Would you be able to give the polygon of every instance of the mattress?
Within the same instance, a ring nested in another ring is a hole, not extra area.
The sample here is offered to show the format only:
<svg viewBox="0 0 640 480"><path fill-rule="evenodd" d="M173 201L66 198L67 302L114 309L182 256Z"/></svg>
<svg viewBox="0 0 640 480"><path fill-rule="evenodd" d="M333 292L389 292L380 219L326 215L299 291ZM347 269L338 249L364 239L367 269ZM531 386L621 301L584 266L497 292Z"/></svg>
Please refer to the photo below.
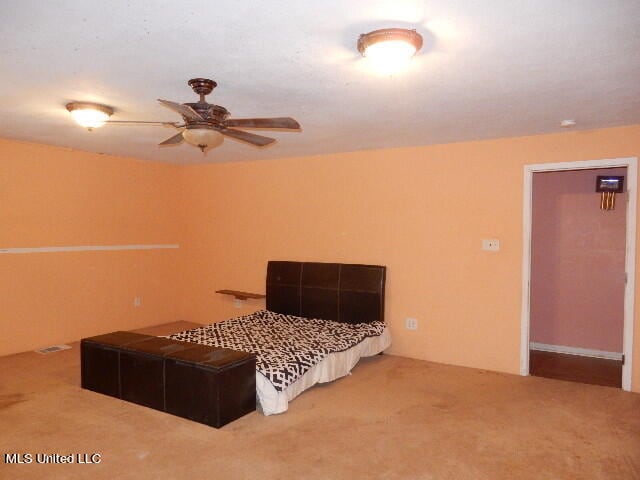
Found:
<svg viewBox="0 0 640 480"><path fill-rule="evenodd" d="M276 390L271 382L260 372L256 372L256 386L258 402L265 416L286 412L289 402L306 390L316 384L329 382L345 376L349 374L360 358L372 356L381 353L391 345L391 338L389 330L385 327L381 335L367 338L353 347L345 351L328 354L324 359L310 369L284 390L280 391Z"/></svg>
<svg viewBox="0 0 640 480"><path fill-rule="evenodd" d="M315 383L329 381L347 375L361 357L378 354L390 345L390 335L384 322L351 324L319 319L310 319L261 310L252 314L173 334L167 338L255 353L257 358L256 371L257 397L265 415L286 411L288 402Z"/></svg>

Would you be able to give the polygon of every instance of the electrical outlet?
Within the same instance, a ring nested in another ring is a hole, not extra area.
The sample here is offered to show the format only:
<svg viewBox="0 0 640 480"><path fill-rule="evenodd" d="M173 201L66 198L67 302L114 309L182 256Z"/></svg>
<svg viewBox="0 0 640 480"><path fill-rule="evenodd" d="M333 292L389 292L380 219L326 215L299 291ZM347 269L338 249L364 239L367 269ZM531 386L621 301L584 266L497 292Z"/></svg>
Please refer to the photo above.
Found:
<svg viewBox="0 0 640 480"><path fill-rule="evenodd" d="M499 251L500 249L500 243L499 239L483 239L482 242L482 250L489 251Z"/></svg>
<svg viewBox="0 0 640 480"><path fill-rule="evenodd" d="M138 296L136 296L133 301L134 307L140 307L142 303L142 297Z"/></svg>
<svg viewBox="0 0 640 480"><path fill-rule="evenodd" d="M418 328L418 320L414 318L409 318L409 317L405 319L405 328L409 330L417 330Z"/></svg>

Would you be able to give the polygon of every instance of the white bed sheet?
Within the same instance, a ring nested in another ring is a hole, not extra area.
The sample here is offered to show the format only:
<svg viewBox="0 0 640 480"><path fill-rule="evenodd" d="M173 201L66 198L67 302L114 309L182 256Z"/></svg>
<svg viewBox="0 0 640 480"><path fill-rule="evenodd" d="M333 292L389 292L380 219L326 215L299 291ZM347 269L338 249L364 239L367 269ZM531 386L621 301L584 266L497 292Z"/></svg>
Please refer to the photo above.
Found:
<svg viewBox="0 0 640 480"><path fill-rule="evenodd" d="M277 391L271 382L261 373L256 372L256 387L258 400L264 415L271 415L285 412L288 408L288 403L304 391L317 383L329 382L347 375L362 357L367 357L376 355L388 348L392 342L388 327L385 327L381 335L367 338L353 347L347 350L330 354L282 391Z"/></svg>

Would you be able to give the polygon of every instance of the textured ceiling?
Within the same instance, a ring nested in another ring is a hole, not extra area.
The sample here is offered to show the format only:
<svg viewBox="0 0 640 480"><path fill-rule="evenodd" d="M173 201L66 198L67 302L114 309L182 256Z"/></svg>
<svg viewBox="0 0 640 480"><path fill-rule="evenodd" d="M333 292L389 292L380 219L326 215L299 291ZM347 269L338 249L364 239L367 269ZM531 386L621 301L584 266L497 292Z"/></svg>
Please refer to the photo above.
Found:
<svg viewBox="0 0 640 480"><path fill-rule="evenodd" d="M258 0L174 1L24 0L0 2L0 137L72 147L83 150L180 163L262 159L556 132L562 119L575 119L579 130L640 122L640 2L636 0L571 0L413 1L337 0L309 1ZM70 101L96 101L115 107L114 120L179 120L178 116L157 103L157 97L186 103L197 100L186 80L200 76L215 79L219 86L207 100L225 106L235 117L292 116L302 124L302 133L273 133L278 142L263 150L231 140L204 155L192 146L160 147L156 144L175 133L170 127L108 125L90 133L75 125L63 106ZM390 26L415 28L424 36L425 45L406 70L391 77L376 74L355 49L359 33Z"/></svg>

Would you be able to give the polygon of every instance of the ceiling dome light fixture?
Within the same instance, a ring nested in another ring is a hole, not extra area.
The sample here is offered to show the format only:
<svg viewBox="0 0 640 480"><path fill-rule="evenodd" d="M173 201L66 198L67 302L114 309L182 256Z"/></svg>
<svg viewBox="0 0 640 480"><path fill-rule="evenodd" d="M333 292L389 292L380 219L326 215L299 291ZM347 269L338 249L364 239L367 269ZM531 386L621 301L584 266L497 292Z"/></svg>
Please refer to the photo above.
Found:
<svg viewBox="0 0 640 480"><path fill-rule="evenodd" d="M213 148L222 144L224 140L224 136L218 131L214 129L202 126L196 126L190 127L188 126L182 133L183 139L188 143L201 149L202 153L207 148Z"/></svg>
<svg viewBox="0 0 640 480"><path fill-rule="evenodd" d="M365 57L371 60L375 65L376 69L386 73L395 73L408 64L409 61L414 55L423 46L423 37L414 29L387 28L373 31L365 34L361 34L358 40L357 45L358 51Z"/></svg>
<svg viewBox="0 0 640 480"><path fill-rule="evenodd" d="M114 112L113 108L104 105L84 102L71 102L66 105L67 109L78 124L90 130L102 126Z"/></svg>

